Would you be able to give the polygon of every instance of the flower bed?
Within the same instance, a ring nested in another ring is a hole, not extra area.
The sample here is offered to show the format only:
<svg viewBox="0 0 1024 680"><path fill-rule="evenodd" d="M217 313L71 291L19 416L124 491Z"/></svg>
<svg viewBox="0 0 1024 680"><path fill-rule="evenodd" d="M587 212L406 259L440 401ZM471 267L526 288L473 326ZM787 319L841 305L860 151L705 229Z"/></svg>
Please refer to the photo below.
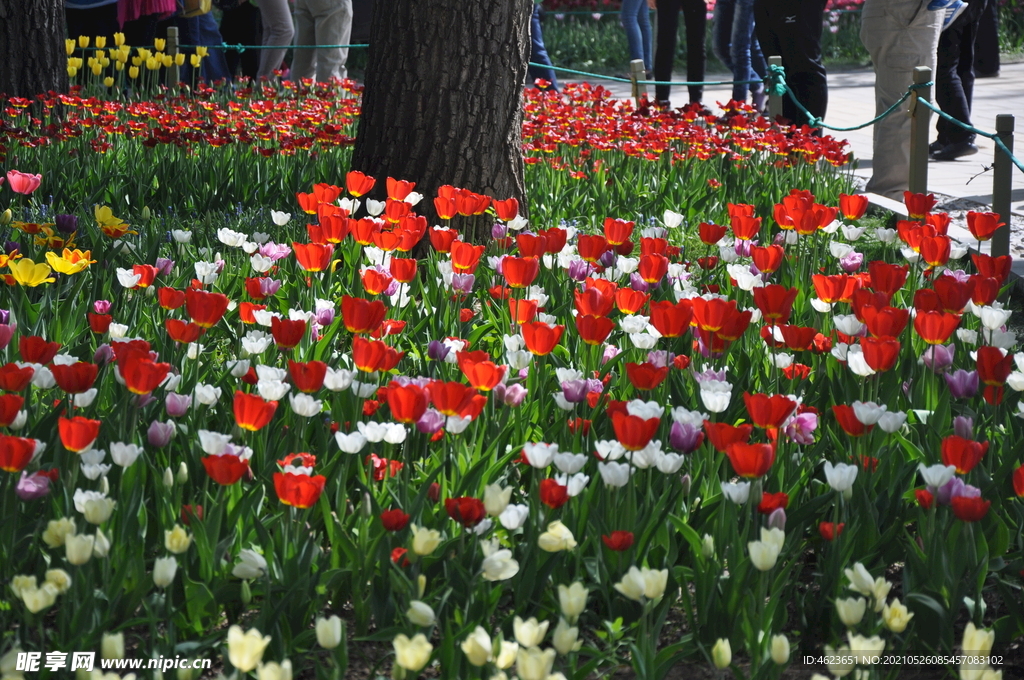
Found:
<svg viewBox="0 0 1024 680"><path fill-rule="evenodd" d="M841 195L834 206L795 188L770 204L765 185L750 189L758 204L728 203L715 224L665 210L652 225L611 217L593 197L573 208L585 227L529 227L515 204L448 187L424 199L410 183L387 179L387 202L366 200L374 179L350 172L343 187L319 183L257 225L227 216L208 229L183 216L129 224L108 206L43 222L13 221L3 265L0 480L3 669L21 652L92 650L118 655L215 657L226 669L268 677L343 675L353 653L383 641L393 653L376 660L398 678L433 672L445 677L583 678L629 663L640 677L662 677L680 661L732 669L740 677L776 677L781 667L884 674L884 654L968 654L971 674L1020 659L1009 645L1024 632L1020 602L1024 481L1020 391L1024 368L996 296L1007 281L1010 259L971 255L944 235L948 222L925 196L907 197L913 221L866 229L863 199ZM652 174L682 164L777 177L741 153L746 125L727 142L690 140L695 159L706 149L716 162L670 157L660 145L680 142L646 131L615 152ZM552 201L565 202L573 170L594 187L609 183L589 156L623 130L593 130L566 112L564 123L589 139L557 139L564 159L531 164ZM31 200L67 180L12 172L6 178L20 217L40 213ZM458 239L465 217L493 215L492 239L478 246ZM998 223L990 214L973 214L970 229L985 240ZM430 226L414 213L420 200L431 200L444 225ZM540 100L537 122L562 110L556 101ZM407 253L424 238L430 253L418 262ZM528 124L528 155L545 154ZM715 124L694 127L709 139L723 132ZM681 249L684 228L695 246Z"/></svg>

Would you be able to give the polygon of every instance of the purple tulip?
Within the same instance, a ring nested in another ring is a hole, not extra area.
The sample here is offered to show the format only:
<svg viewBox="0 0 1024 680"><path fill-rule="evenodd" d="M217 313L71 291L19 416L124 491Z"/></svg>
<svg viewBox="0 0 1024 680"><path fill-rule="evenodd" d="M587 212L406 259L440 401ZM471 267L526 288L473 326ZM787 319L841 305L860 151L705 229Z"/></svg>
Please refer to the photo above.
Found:
<svg viewBox="0 0 1024 680"><path fill-rule="evenodd" d="M141 409L155 402L158 399L150 393L151 394L140 395L136 395L134 402L136 407Z"/></svg>
<svg viewBox="0 0 1024 680"><path fill-rule="evenodd" d="M955 345L951 343L948 345L931 345L922 355L922 360L925 365L935 373L941 373L951 366L955 357Z"/></svg>
<svg viewBox="0 0 1024 680"><path fill-rule="evenodd" d="M164 422L153 420L147 431L147 440L150 445L159 448L165 447L170 441L175 431L175 427L174 423L170 421Z"/></svg>
<svg viewBox="0 0 1024 680"><path fill-rule="evenodd" d="M586 398L588 384L586 380L580 379L578 380L572 380L561 382L561 388L565 400L571 403L578 403L584 401Z"/></svg>
<svg viewBox="0 0 1024 680"><path fill-rule="evenodd" d="M24 250L20 243L7 240L4 245L4 250L7 255L11 255L16 251L23 252Z"/></svg>
<svg viewBox="0 0 1024 680"><path fill-rule="evenodd" d="M165 407L168 415L172 417L180 417L185 415L190 407L192 402L192 395L188 394L184 395L171 392L166 395L165 400Z"/></svg>
<svg viewBox="0 0 1024 680"><path fill-rule="evenodd" d="M388 296L392 296L396 294L402 284L396 280L392 280L388 287L384 292L384 295Z"/></svg>
<svg viewBox="0 0 1024 680"><path fill-rule="evenodd" d="M575 260L570 263L568 270L568 274L571 279L578 282L584 281L590 274L592 270L591 264L583 260Z"/></svg>
<svg viewBox="0 0 1024 680"><path fill-rule="evenodd" d="M506 391L506 385L502 383L498 383L492 390L493 399L497 402L503 402Z"/></svg>
<svg viewBox="0 0 1024 680"><path fill-rule="evenodd" d="M646 361L658 368L664 368L669 366L673 361L675 357L674 353L664 350L655 350L648 353L647 356Z"/></svg>
<svg viewBox="0 0 1024 680"><path fill-rule="evenodd" d="M734 246L734 250L739 257L751 257L751 247L759 243L755 240L737 240Z"/></svg>
<svg viewBox="0 0 1024 680"><path fill-rule="evenodd" d="M602 357L602 364L606 363L612 359L616 356L621 353L620 349L612 345L606 345Z"/></svg>
<svg viewBox="0 0 1024 680"><path fill-rule="evenodd" d="M315 315L316 323L324 327L328 326L334 321L336 314L336 310L332 307L328 308L321 308L316 310Z"/></svg>
<svg viewBox="0 0 1024 680"><path fill-rule="evenodd" d="M777 528L785 532L786 518L786 514L784 508L778 508L769 515L767 524L769 528Z"/></svg>
<svg viewBox="0 0 1024 680"><path fill-rule="evenodd" d="M948 269L943 272L943 276L950 276L957 280L960 283L967 283L971 275L961 269L959 270L950 270Z"/></svg>
<svg viewBox="0 0 1024 680"><path fill-rule="evenodd" d="M684 423L674 422L670 430L669 443L672 448L685 453L691 453L699 447L703 440L703 433L701 429L690 424Z"/></svg>
<svg viewBox="0 0 1024 680"><path fill-rule="evenodd" d="M0 309L0 324L5 324L3 325L9 324L10 318L10 311L5 309Z"/></svg>
<svg viewBox="0 0 1024 680"><path fill-rule="evenodd" d="M157 267L158 271L161 276L170 276L173 270L175 262L172 259L159 257L156 259L155 266Z"/></svg>
<svg viewBox="0 0 1024 680"><path fill-rule="evenodd" d="M617 254L614 250L608 249L610 250L605 251L599 259L599 262L605 267L612 267L617 259Z"/></svg>
<svg viewBox="0 0 1024 680"><path fill-rule="evenodd" d="M512 407L517 407L522 404L527 394L528 390L520 384L516 383L506 387L504 398L505 405Z"/></svg>
<svg viewBox="0 0 1024 680"><path fill-rule="evenodd" d="M276 262L289 256L292 252L291 248L283 244L278 244L272 241L271 241L260 246L259 251L260 254Z"/></svg>
<svg viewBox="0 0 1024 680"><path fill-rule="evenodd" d="M274 295L280 288L281 282L268 277L260 278L260 293L266 297Z"/></svg>
<svg viewBox="0 0 1024 680"><path fill-rule="evenodd" d="M590 393L596 392L597 393L602 393L604 389L604 383L600 379L592 378L587 380L587 392Z"/></svg>
<svg viewBox="0 0 1024 680"><path fill-rule="evenodd" d="M793 441L799 444L806 445L814 444L814 432L818 426L818 416L812 412L799 414L792 418L785 428L786 435Z"/></svg>
<svg viewBox="0 0 1024 680"><path fill-rule="evenodd" d="M432 408L428 408L420 419L416 422L416 426L419 431L425 434L432 435L442 428L445 422L445 416L438 411Z"/></svg>
<svg viewBox="0 0 1024 680"><path fill-rule="evenodd" d="M6 348L13 336L14 331L14 327L5 323L6 324L0 324L0 349Z"/></svg>
<svg viewBox="0 0 1024 680"><path fill-rule="evenodd" d="M506 225L499 223L495 223L491 229L491 237L494 239L501 239L507 236L508 229Z"/></svg>
<svg viewBox="0 0 1024 680"><path fill-rule="evenodd" d="M853 273L859 270L863 263L864 258L864 254L854 251L852 251L840 259L840 265L843 270L848 273Z"/></svg>
<svg viewBox="0 0 1024 680"><path fill-rule="evenodd" d="M112 306L111 302L107 300L96 300L93 304L94 312L97 314L108 314Z"/></svg>
<svg viewBox="0 0 1024 680"><path fill-rule="evenodd" d="M68 214L60 214L54 216L55 227L57 231L63 234L70 234L76 232L78 228L78 220L77 216Z"/></svg>
<svg viewBox="0 0 1024 680"><path fill-rule="evenodd" d="M980 497L980 489L966 484L959 477L955 477L937 490L936 497L937 502L941 505L950 505L952 498L961 496L968 497Z"/></svg>
<svg viewBox="0 0 1024 680"><path fill-rule="evenodd" d="M650 287L650 286L637 272L633 272L630 276L630 288L635 291L643 293L647 293Z"/></svg>
<svg viewBox="0 0 1024 680"><path fill-rule="evenodd" d="M108 343L102 343L97 349L93 357L93 363L103 366L110 362L114 357L112 349Z"/></svg>
<svg viewBox="0 0 1024 680"><path fill-rule="evenodd" d="M694 372L693 377L698 383L710 380L721 381L726 381L726 369L722 369L721 371L716 371L712 369L707 369L701 372Z"/></svg>
<svg viewBox="0 0 1024 680"><path fill-rule="evenodd" d="M692 483L692 479L688 472L682 476L681 481L682 496L687 497L691 489Z"/></svg>
<svg viewBox="0 0 1024 680"><path fill-rule="evenodd" d="M977 371L966 371L961 369L951 373L945 373L944 376L951 393L954 398L971 398L976 395L979 387L979 377Z"/></svg>
<svg viewBox="0 0 1024 680"><path fill-rule="evenodd" d="M973 439L973 420L971 417L961 416L954 417L953 424L954 434L965 439Z"/></svg>
<svg viewBox="0 0 1024 680"><path fill-rule="evenodd" d="M475 282L475 274L461 274L457 273L452 275L452 286L453 290L467 294L472 292L473 286Z"/></svg>
<svg viewBox="0 0 1024 680"><path fill-rule="evenodd" d="M443 361L450 351L448 346L437 340L433 340L429 342L427 350L427 355L430 360L439 361Z"/></svg>
<svg viewBox="0 0 1024 680"><path fill-rule="evenodd" d="M29 501L38 499L44 497L50 493L50 479L46 475L39 472L30 475L22 470L21 477L16 486L15 491L16 495L23 501Z"/></svg>

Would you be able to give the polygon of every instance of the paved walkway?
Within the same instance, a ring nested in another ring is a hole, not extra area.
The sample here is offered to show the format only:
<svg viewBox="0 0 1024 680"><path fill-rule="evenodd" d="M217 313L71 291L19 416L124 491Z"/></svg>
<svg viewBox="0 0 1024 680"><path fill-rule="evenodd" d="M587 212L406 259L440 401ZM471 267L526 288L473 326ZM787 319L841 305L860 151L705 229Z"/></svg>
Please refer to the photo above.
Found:
<svg viewBox="0 0 1024 680"><path fill-rule="evenodd" d="M994 131L996 114L1007 113L1016 115L1015 156L1024 159L1024 64L1003 64L1000 77L980 79L975 82L973 122L980 129ZM929 191L986 204L991 204L992 184L990 171L971 179L992 163L994 145L986 137L977 140L979 154L951 162L929 162ZM874 72L869 68L829 72L829 104L825 122L836 126L849 127L865 122L874 117ZM866 179L871 175L872 141L871 127L853 132L832 134L848 140L857 163L855 174ZM1013 211L1024 216L1024 172L1014 169L1012 203ZM713 102L727 101L732 89L726 86L708 87L705 93L705 103L714 110ZM672 106L684 106L687 100L685 88L675 86L672 90ZM604 82L619 97L628 98L630 93L628 84ZM730 80L729 74L707 74L708 81ZM674 74L673 81L685 81L683 74ZM935 140L934 129L930 139Z"/></svg>

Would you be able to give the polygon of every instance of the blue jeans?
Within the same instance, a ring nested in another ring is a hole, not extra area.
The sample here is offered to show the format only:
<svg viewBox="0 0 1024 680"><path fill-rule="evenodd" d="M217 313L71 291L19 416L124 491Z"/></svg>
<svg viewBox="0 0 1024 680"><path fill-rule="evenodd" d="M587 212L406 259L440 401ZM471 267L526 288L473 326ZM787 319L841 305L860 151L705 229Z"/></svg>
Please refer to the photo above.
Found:
<svg viewBox="0 0 1024 680"><path fill-rule="evenodd" d="M182 44L189 44L209 47L208 56L202 60L200 77L208 83L216 82L223 79L230 81L231 76L223 50L219 48L223 41L216 21L211 11L207 13L193 18L175 17L174 21L179 29L179 39ZM185 82L191 82L193 70L187 58L185 64L180 69L180 78ZM193 49L182 50L188 54L194 53Z"/></svg>
<svg viewBox="0 0 1024 680"><path fill-rule="evenodd" d="M712 42L715 55L732 72L734 81L756 80L765 76L767 69L767 65L757 40L754 36L754 27L753 0L718 0L715 6ZM741 85L737 84L733 86L732 100L746 102L748 92L759 93L763 90L763 85Z"/></svg>
<svg viewBox="0 0 1024 680"><path fill-rule="evenodd" d="M620 22L625 30L631 60L643 59L645 70L649 71L653 69L652 53L653 49L652 36L649 17L649 11L646 0L623 0L620 15Z"/></svg>
<svg viewBox="0 0 1024 680"><path fill-rule="evenodd" d="M529 61L551 67L552 63L548 55L544 44L540 20L540 4L534 4L531 22L531 52ZM530 79L534 81L539 78L551 82L551 89L558 90L557 80L554 71L549 68L529 66L528 71ZM533 85L531 81L528 85Z"/></svg>

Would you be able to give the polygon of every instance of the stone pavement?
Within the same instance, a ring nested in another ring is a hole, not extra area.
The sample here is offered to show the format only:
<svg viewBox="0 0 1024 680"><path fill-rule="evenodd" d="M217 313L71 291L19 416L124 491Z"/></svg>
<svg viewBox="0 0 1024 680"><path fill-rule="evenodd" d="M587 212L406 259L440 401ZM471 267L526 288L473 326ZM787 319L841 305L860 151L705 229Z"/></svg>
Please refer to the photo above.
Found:
<svg viewBox="0 0 1024 680"><path fill-rule="evenodd" d="M1024 159L1024 63L1002 65L1000 77L980 79L975 82L973 124L981 130L994 131L996 114L1007 113L1016 115L1015 156ZM994 146L990 140L979 137L977 143L980 149L978 154L951 162L929 162L929 191L986 205L991 203L992 186L991 171L971 179L992 163ZM863 123L874 117L874 74L872 68L851 69L828 73L829 104L825 122L834 126L849 127ZM871 127L848 133L832 133L835 137L847 139L857 162L856 175L866 180L871 174L872 134ZM1012 207L1014 212L1024 216L1024 172L1015 169L1013 173ZM705 104L713 110L718 110L715 102L726 102L732 90L727 86L711 86L705 90ZM600 82L619 97L630 97L630 85L610 82ZM684 106L688 101L685 87L673 87L672 106ZM720 81L732 79L729 74L707 74L707 81ZM674 81L685 81L684 73L672 76ZM929 140L935 140L934 121L937 117L933 114L933 132Z"/></svg>

